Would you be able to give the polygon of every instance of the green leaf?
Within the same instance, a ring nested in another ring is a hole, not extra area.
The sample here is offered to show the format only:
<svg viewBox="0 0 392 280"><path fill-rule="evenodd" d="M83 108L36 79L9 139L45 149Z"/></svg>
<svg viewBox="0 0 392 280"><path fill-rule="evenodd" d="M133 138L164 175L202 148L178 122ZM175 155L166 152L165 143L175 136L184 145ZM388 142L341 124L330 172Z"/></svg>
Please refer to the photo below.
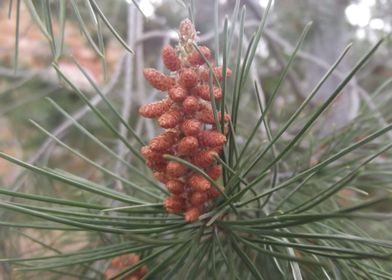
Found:
<svg viewBox="0 0 392 280"><path fill-rule="evenodd" d="M104 23L115 37L121 44L124 48L132 54L134 54L134 52L126 43L116 31L104 14L100 9L98 5L95 0L89 0L93 8L101 19L102 19Z"/></svg>
<svg viewBox="0 0 392 280"><path fill-rule="evenodd" d="M103 100L118 119L127 129L137 141L142 146L146 145L133 128L128 124L127 120L125 120L114 106L103 93L95 83L91 77L76 60L74 60L75 63L79 69Z"/></svg>
<svg viewBox="0 0 392 280"><path fill-rule="evenodd" d="M41 6L42 4L43 8L44 13L43 14L46 27L51 38L50 43L51 50L53 58L55 58L56 50L57 49L56 45L56 41L54 36L53 29L52 19L50 5L49 0L44 0L46 1L41 1Z"/></svg>
<svg viewBox="0 0 392 280"><path fill-rule="evenodd" d="M392 124L388 125L388 126L373 133L359 141L354 143L351 145L341 150L335 154L329 157L323 161L306 170L305 170L285 181L281 183L274 188L270 190L260 194L256 197L246 201L240 203L240 207L241 206L245 205L253 201L276 191L285 187L286 187L300 179L308 175L321 169L340 158L379 137L387 132L392 129ZM250 184L248 187L253 185Z"/></svg>
<svg viewBox="0 0 392 280"><path fill-rule="evenodd" d="M125 184L125 185L133 188L134 189L156 198L160 200L162 198L161 197L149 191L142 187L137 185L131 181L128 180L105 168L99 164L92 160L88 158L76 150L70 147L53 135L48 131L35 122L31 121L34 125L60 145L65 148L72 153L76 155L87 162L103 172L109 175Z"/></svg>
<svg viewBox="0 0 392 280"><path fill-rule="evenodd" d="M59 32L60 32L56 45L56 50L55 61L57 61L59 59L63 52L64 40L65 29L66 21L66 15L67 17L66 10L66 1L64 0L60 0L59 5Z"/></svg>
<svg viewBox="0 0 392 280"><path fill-rule="evenodd" d="M144 162L144 160L139 151L129 144L127 139L124 138L118 131L110 122L106 116L105 116L92 104L90 102L86 97L70 80L60 69L57 65L53 64L53 66L57 72L61 77L63 79L67 82L83 101L95 114L112 133L121 140L122 143L132 152L135 157L143 162Z"/></svg>
<svg viewBox="0 0 392 280"><path fill-rule="evenodd" d="M25 0L24 2L26 5L28 9L31 16L38 26L43 35L45 36L49 43L50 44L51 44L52 38L49 34L45 26L36 10L32 0Z"/></svg>
<svg viewBox="0 0 392 280"><path fill-rule="evenodd" d="M233 248L252 274L255 278L253 279L258 279L262 280L263 278L255 265L246 253L242 250L240 246L237 242L238 239L236 238L237 239L233 239L231 243Z"/></svg>
<svg viewBox="0 0 392 280"><path fill-rule="evenodd" d="M311 117L309 120L297 134L284 149L278 156L263 169L262 173L272 167L275 163L283 158L302 137L303 135L319 117L339 94L342 90L353 77L363 66L382 43L385 39L380 39L373 47L356 65L345 78L337 87L328 99L320 107ZM250 171L258 160L257 159L245 172L246 175ZM254 183L258 181L258 177L252 181ZM249 184L252 185L252 182Z"/></svg>
<svg viewBox="0 0 392 280"><path fill-rule="evenodd" d="M77 2L76 4L75 0L71 0L70 2L75 14L81 30L82 32L85 36L87 40L94 50L100 57L104 57L104 55L91 36L85 24L81 14L78 7Z"/></svg>
<svg viewBox="0 0 392 280"><path fill-rule="evenodd" d="M11 191L4 188L0 188L0 194L15 197L36 201L40 201L49 203L53 203L63 205L75 207L85 208L92 209L96 209L100 210L105 208L105 206L101 205L82 202L80 202L73 200L69 200L39 195L22 193L22 192Z"/></svg>
<svg viewBox="0 0 392 280"><path fill-rule="evenodd" d="M178 257L183 256L185 252L190 249L189 248L188 243L184 243L175 250L174 249L172 253L165 257L165 259L158 264L153 267L147 274L143 276L143 279L147 280L148 279L155 279L152 277L159 277L160 273L169 267L172 262L173 262L174 258Z"/></svg>
<svg viewBox="0 0 392 280"><path fill-rule="evenodd" d="M311 27L312 23L310 21L305 27L302 32L294 50L289 59L289 60L280 77L275 88L274 89L264 110L261 110L261 115L252 131L250 135L247 139L244 147L241 151L240 156L238 160L240 160L244 154L250 143L254 137L256 132L260 125L264 120L266 115L270 109L280 88L281 88L290 68L296 57L298 52L304 41ZM295 119L299 114L303 108L314 95L318 89L311 92L314 94L310 94L307 98L308 101L303 103L290 119ZM270 141L269 145L265 149L265 151L269 150L273 145L276 141L292 122L288 121L288 125L286 125L274 139ZM343 53L338 60L331 69L328 73L332 73L332 69L334 69L348 51L348 47ZM256 84L257 97L259 98L259 92ZM265 152L257 157L261 159ZM320 81L324 81L329 76L327 76ZM259 107L261 103L259 100Z"/></svg>
<svg viewBox="0 0 392 280"><path fill-rule="evenodd" d="M17 0L16 3L16 16L15 35L15 43L14 62L14 69L16 73L16 71L18 67L19 55L19 42L20 34L19 36L20 22L20 4L21 0ZM9 4L12 5L12 3Z"/></svg>
<svg viewBox="0 0 392 280"><path fill-rule="evenodd" d="M85 128L83 126L64 110L55 102L52 99L48 98L46 99L61 113L66 117L73 122L74 125L80 130L90 139L95 143L105 150L108 153L117 160L119 161L132 171L136 173L144 179L154 187L164 193L168 192L165 190L159 185L149 177L137 168L133 166L126 161L118 155L107 146L104 144L95 136ZM155 194L150 193L148 194L154 197L159 198L161 198ZM144 190L145 193L148 190Z"/></svg>
<svg viewBox="0 0 392 280"><path fill-rule="evenodd" d="M72 177L68 175L61 174L60 172L50 169L46 169L38 167L22 161L10 156L0 152L0 157L8 161L27 169L36 173L59 181L79 188L93 193L96 193L103 196L127 203L144 204L145 202L131 197L123 193L118 192L99 185L88 181L85 179L78 178L75 176Z"/></svg>
<svg viewBox="0 0 392 280"><path fill-rule="evenodd" d="M134 265L128 268L121 270L120 272L113 276L108 279L109 280L113 280L119 278L117 277L125 276L129 275L134 272L138 269L144 264L149 261L157 257L170 249L172 249L175 245L171 246L169 246L157 251L157 252L148 255L148 256L144 258Z"/></svg>

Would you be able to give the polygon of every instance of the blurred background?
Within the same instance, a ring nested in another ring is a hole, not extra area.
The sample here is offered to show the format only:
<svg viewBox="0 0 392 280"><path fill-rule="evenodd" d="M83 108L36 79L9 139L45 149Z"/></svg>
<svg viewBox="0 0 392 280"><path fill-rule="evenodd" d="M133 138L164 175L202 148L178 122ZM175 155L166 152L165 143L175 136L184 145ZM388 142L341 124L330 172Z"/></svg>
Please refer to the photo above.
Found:
<svg viewBox="0 0 392 280"><path fill-rule="evenodd" d="M37 129L29 120L34 120L57 137L101 164L110 166L114 164L82 135L77 130L70 119L66 118L47 101L46 97L52 98L94 135L115 148L119 155L126 153L123 146L114 139L69 87L59 79L52 67L53 61L83 91L93 104L100 107L102 99L73 62L77 61L106 96L116 104L119 111L136 131L148 139L155 135L153 122L137 117L137 110L140 105L162 97L145 84L142 72L143 67L154 67L164 71L159 57L160 49L168 43L174 44L177 39L176 29L180 21L189 16L184 3L176 0L136 0L138 7L129 0L97 1L101 10L120 36L136 52L132 56L105 25L99 24L91 13L88 1L21 1L17 16L17 1L10 2L5 0L0 0L0 150L34 164L58 166L63 169L93 180L100 180L101 174L81 159L71 156L67 150L59 148L55 141ZM258 48L255 62L251 70L251 79L260 84L267 100L305 25L312 20L313 26L291 70L277 99L273 113L275 122L270 123L273 130L300 104L348 44L353 43L352 51L313 101L314 106L327 99L344 75L373 43L392 32L392 1L386 0L280 0L274 2L263 38ZM352 81L314 130L319 136L328 135L347 124L359 114L363 108L375 115L374 126L382 127L391 121L391 109L392 54L391 41L387 40L364 69ZM221 61L222 36L217 40L216 31L221 32L226 14L230 23L236 0L198 0L193 2L196 28L200 33L199 43L210 47L214 52L217 60ZM17 190L26 189L30 192L61 195L63 189L52 182L25 174L14 165L0 159L0 185ZM240 5L246 5L245 38L243 42L245 47L256 30L268 1L262 0L240 0ZM1 237L6 231L0 231L0 255L17 255L19 251L28 255L38 249L27 240L4 243ZM47 25L49 20L52 26L51 35L58 40L58 44L51 44L39 24ZM6 266L0 267L0 279L9 279ZM245 110L254 100L244 98L241 105ZM81 243L73 242L69 250L83 246L83 237ZM52 11L51 18L45 17L45 8ZM53 246L64 241L59 238L51 241ZM234 56L228 59L231 68L235 65ZM65 19L58 11L65 8ZM234 40L233 49L237 48L238 41ZM246 117L242 124L246 131ZM392 133L387 135L392 142ZM117 172L123 172L119 166Z"/></svg>

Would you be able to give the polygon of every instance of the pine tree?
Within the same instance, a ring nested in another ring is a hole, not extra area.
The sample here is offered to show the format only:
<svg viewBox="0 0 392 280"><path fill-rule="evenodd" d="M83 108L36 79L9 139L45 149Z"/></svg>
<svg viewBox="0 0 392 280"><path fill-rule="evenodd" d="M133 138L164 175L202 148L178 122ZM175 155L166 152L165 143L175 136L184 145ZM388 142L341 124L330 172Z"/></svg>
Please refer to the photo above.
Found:
<svg viewBox="0 0 392 280"><path fill-rule="evenodd" d="M93 279L391 279L392 271L389 262L392 244L389 226L383 221L390 216L383 208L390 200L389 187L392 145L385 136L392 128L392 123L381 127L374 125L375 116L365 110L347 124L327 135L318 133L313 128L385 40L380 40L360 58L322 104L314 107L308 105L352 47L347 46L318 83L297 107L288 109L286 116L277 118L276 110L287 110L276 105L282 86L311 28L311 22L305 26L272 91L266 94L264 88L251 74L251 67L258 63L255 58L271 9L270 0L250 41L245 40L246 9L237 1L231 17L226 17L222 28L215 20L216 50L199 43L193 1L183 1L189 18L179 24L177 45L165 45L161 51L161 60L167 70L133 67L133 58L139 54L134 33L142 17L136 0L130 5L128 17L133 29L127 43L111 24L96 0L81 2L54 1L42 1L41 6L33 1L25 1L30 14L45 36L52 51L52 66L62 85L75 94L91 112L93 122L106 131L96 135L89 124L82 122L50 97L48 101L88 142L101 157L88 156L37 122L32 121L33 125L68 154L79 158L92 166L99 176L67 172L64 161L56 168L26 161L1 152L0 157L34 174L24 188L0 187L3 241L15 234L35 243L39 249L32 255L1 254L0 261L19 279L39 277ZM108 97L107 93L76 59L72 62L104 106L92 102L91 93L81 89L61 64L65 25L69 8L74 12L81 31L107 71L104 35L114 37L127 53L125 57L125 94L120 101ZM149 85L136 114L130 112L134 89L130 80L141 76L141 72ZM97 28L93 35L81 13L83 5ZM16 25L15 69L22 54L18 52L20 34ZM55 34L52 19L55 10L59 12L60 32ZM60 189L60 196L38 191L43 187ZM16 1L13 11L18 22L20 1ZM60 240L62 247L53 244L44 238ZM375 195L364 192L373 188L380 190ZM38 239L34 233L43 232Z"/></svg>

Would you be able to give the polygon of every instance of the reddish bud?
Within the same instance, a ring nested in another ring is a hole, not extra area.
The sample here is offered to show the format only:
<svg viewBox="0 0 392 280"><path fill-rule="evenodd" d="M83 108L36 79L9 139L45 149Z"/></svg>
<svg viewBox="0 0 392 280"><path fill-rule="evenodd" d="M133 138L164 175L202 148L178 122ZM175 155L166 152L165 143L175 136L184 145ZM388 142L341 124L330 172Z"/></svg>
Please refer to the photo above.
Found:
<svg viewBox="0 0 392 280"><path fill-rule="evenodd" d="M198 112L197 119L204 123L209 124L215 124L214 114L213 113L212 108L208 107L205 107L205 108ZM225 113L224 117L224 121L227 122L230 120L230 116L229 115ZM221 119L221 113L219 110L217 113L218 120L220 121Z"/></svg>
<svg viewBox="0 0 392 280"><path fill-rule="evenodd" d="M112 277L118 273L118 270L113 268L110 268L106 270L105 273L104 272L106 278L108 279Z"/></svg>
<svg viewBox="0 0 392 280"><path fill-rule="evenodd" d="M169 89L173 86L173 79L156 70L157 69L149 68L145 68L143 72L146 79L152 87L156 88L156 89L161 91L165 91Z"/></svg>
<svg viewBox="0 0 392 280"><path fill-rule="evenodd" d="M176 149L179 155L190 155L196 152L198 152L197 151L199 147L199 142L197 138L193 136L185 136L187 137L182 138L179 142Z"/></svg>
<svg viewBox="0 0 392 280"><path fill-rule="evenodd" d="M206 66L202 67L204 66L200 67L199 73L199 77L201 80L206 82L209 81L209 74L210 72L209 67Z"/></svg>
<svg viewBox="0 0 392 280"><path fill-rule="evenodd" d="M204 192L193 192L190 199L191 204L195 206L199 206L206 202L208 199L208 197L206 193Z"/></svg>
<svg viewBox="0 0 392 280"><path fill-rule="evenodd" d="M212 109L204 108L198 113L197 118L199 120L204 123L209 124L215 124L214 114L213 113ZM219 113L218 116L220 115Z"/></svg>
<svg viewBox="0 0 392 280"><path fill-rule="evenodd" d="M179 81L180 84L186 88L191 88L197 85L198 81L198 77L197 73L193 70L189 68L185 68L180 74Z"/></svg>
<svg viewBox="0 0 392 280"><path fill-rule="evenodd" d="M133 265L139 262L140 261L140 257L138 255L134 254L130 254L128 257L128 263L132 265Z"/></svg>
<svg viewBox="0 0 392 280"><path fill-rule="evenodd" d="M222 166L220 165L214 165L208 169L207 172L207 173L214 181L218 179L220 176L222 172Z"/></svg>
<svg viewBox="0 0 392 280"><path fill-rule="evenodd" d="M131 265L135 264L140 261L140 257L138 255L134 254L130 254L128 255L118 256L112 259L111 264L111 268L114 268L121 269L129 265Z"/></svg>
<svg viewBox="0 0 392 280"><path fill-rule="evenodd" d="M149 160L162 162L162 161L166 160L163 158L163 154L159 152L157 152L153 150L148 146L145 146L140 149L142 150L140 150L143 157Z"/></svg>
<svg viewBox="0 0 392 280"><path fill-rule="evenodd" d="M222 146L226 141L226 136L219 132L214 130L211 130L207 131L201 131L198 136L199 141L201 145L209 147L215 147Z"/></svg>
<svg viewBox="0 0 392 280"><path fill-rule="evenodd" d="M149 268L145 265L143 265L138 271L137 269L136 275L140 278L136 278L138 279L142 278L146 273L147 275L148 269ZM131 280L130 278L129 280Z"/></svg>
<svg viewBox="0 0 392 280"><path fill-rule="evenodd" d="M177 178L183 176L188 170L188 168L184 165L178 162L174 161L169 161L167 165L166 170L167 174L175 178Z"/></svg>
<svg viewBox="0 0 392 280"><path fill-rule="evenodd" d="M200 175L195 173L193 173L188 177L187 182L194 192L203 192L209 189L211 186L210 182L207 179Z"/></svg>
<svg viewBox="0 0 392 280"><path fill-rule="evenodd" d="M190 114L194 113L199 110L200 106L199 101L196 97L192 96L188 96L184 101L182 104L185 112Z"/></svg>
<svg viewBox="0 0 392 280"><path fill-rule="evenodd" d="M139 108L139 114L147 118L156 118L160 116L170 108L173 103L170 99L165 99L163 100L144 105Z"/></svg>
<svg viewBox="0 0 392 280"><path fill-rule="evenodd" d="M165 183L167 183L169 179L169 178L166 174L165 172L154 172L153 174L154 178L160 182Z"/></svg>
<svg viewBox="0 0 392 280"><path fill-rule="evenodd" d="M212 147L211 150L215 151L217 154L221 154L223 150L223 145L221 146Z"/></svg>
<svg viewBox="0 0 392 280"><path fill-rule="evenodd" d="M198 220L201 213L201 211L196 207L195 207L188 209L185 213L185 220L189 222L193 222Z"/></svg>
<svg viewBox="0 0 392 280"><path fill-rule="evenodd" d="M175 132L171 131L167 131L162 134L157 136L150 141L149 146L153 151L157 151L160 152L165 151L171 148L177 141L177 136Z"/></svg>
<svg viewBox="0 0 392 280"><path fill-rule="evenodd" d="M180 102L184 101L188 94L187 90L182 87L179 86L171 88L168 92L168 94L171 99L176 102Z"/></svg>
<svg viewBox="0 0 392 280"><path fill-rule="evenodd" d="M114 257L111 261L111 268L121 268L122 266L122 261L121 256L116 256L118 257Z"/></svg>
<svg viewBox="0 0 392 280"><path fill-rule="evenodd" d="M203 100L210 101L210 87L207 85L201 85L199 86L198 86L193 89L193 93L203 99ZM221 89L218 87L214 87L213 90L213 94L216 100L217 100L221 99L222 95Z"/></svg>
<svg viewBox="0 0 392 280"><path fill-rule="evenodd" d="M194 50L188 57L188 61L191 65L195 66L197 65L201 65L205 63L205 61L202 56L201 56L197 50ZM212 58L211 52L209 48L205 46L200 46L202 47L199 47L200 52L202 53L207 60L211 60L211 56Z"/></svg>
<svg viewBox="0 0 392 280"><path fill-rule="evenodd" d="M180 23L179 30L180 40L187 42L189 40L194 40L194 39L196 35L196 31L192 23L189 19L185 19Z"/></svg>
<svg viewBox="0 0 392 280"><path fill-rule="evenodd" d="M216 160L215 157L219 155L218 154L216 151L212 150L206 150L208 151L203 151L193 156L191 159L192 164L202 168L206 168L213 164Z"/></svg>
<svg viewBox="0 0 392 280"><path fill-rule="evenodd" d="M183 121L180 128L182 132L183 133L187 136L195 136L199 134L202 125L201 122L195 119L186 119L188 120Z"/></svg>
<svg viewBox="0 0 392 280"><path fill-rule="evenodd" d="M151 169L155 171L162 172L164 172L166 170L167 162L161 162L149 160L147 160L146 163L147 166Z"/></svg>
<svg viewBox="0 0 392 280"><path fill-rule="evenodd" d="M215 99L218 100L220 100L222 97L222 92L220 88L218 87L214 87L214 91L213 91Z"/></svg>
<svg viewBox="0 0 392 280"><path fill-rule="evenodd" d="M175 127L181 122L182 118L182 112L177 109L173 109L163 114L159 117L158 122L160 127L168 129L169 128L173 128Z"/></svg>
<svg viewBox="0 0 392 280"><path fill-rule="evenodd" d="M215 199L219 197L220 196L220 192L214 187L210 188L207 192L208 196L212 199Z"/></svg>
<svg viewBox="0 0 392 280"><path fill-rule="evenodd" d="M147 146L143 146L140 151L143 157L148 159L149 158L156 154L159 154L151 150L151 148Z"/></svg>
<svg viewBox="0 0 392 280"><path fill-rule="evenodd" d="M221 67L215 67L214 69L214 73L217 79L220 81L223 79L223 68ZM232 72L230 68L227 68L226 71L226 78L230 78L232 74Z"/></svg>
<svg viewBox="0 0 392 280"><path fill-rule="evenodd" d="M204 67L200 70L200 74L199 76L201 80L205 81L209 81L209 75L210 71L209 68L205 67ZM223 68L221 67L214 67L213 70L214 70L214 74L217 80L220 81L223 79ZM226 71L226 78L230 78L232 74L232 72L230 68L227 68ZM213 82L215 82L215 80L213 77Z"/></svg>
<svg viewBox="0 0 392 280"><path fill-rule="evenodd" d="M173 213L178 213L182 211L184 209L185 203L184 199L178 196L170 196L166 198L165 199L163 203L168 212Z"/></svg>
<svg viewBox="0 0 392 280"><path fill-rule="evenodd" d="M178 57L174 48L169 45L168 45L163 48L161 53L164 65L165 65L168 70L172 71L176 71L180 69L181 65L180 59Z"/></svg>
<svg viewBox="0 0 392 280"><path fill-rule="evenodd" d="M184 187L185 187L183 182L178 180L168 180L166 184L167 189L172 193L178 195L183 193L184 191Z"/></svg>

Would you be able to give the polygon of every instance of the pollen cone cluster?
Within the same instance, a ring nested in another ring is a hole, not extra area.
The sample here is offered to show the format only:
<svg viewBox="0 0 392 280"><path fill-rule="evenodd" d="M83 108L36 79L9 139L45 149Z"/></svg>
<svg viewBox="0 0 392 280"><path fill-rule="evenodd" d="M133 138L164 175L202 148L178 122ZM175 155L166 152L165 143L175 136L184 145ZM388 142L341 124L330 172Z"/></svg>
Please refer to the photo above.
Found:
<svg viewBox="0 0 392 280"><path fill-rule="evenodd" d="M122 270L126 268L136 264L140 261L140 257L138 255L134 254L130 254L128 255L118 256L112 259L110 265L106 271L105 274L106 278L111 278ZM128 280L137 280L142 279L144 275L148 272L148 268L144 265L136 271L130 275L121 279Z"/></svg>
<svg viewBox="0 0 392 280"><path fill-rule="evenodd" d="M162 51L163 62L167 69L171 71L169 76L151 68L144 69L144 76L151 86L160 91L166 92L167 96L160 101L144 105L138 111L143 117L157 119L159 125L165 131L151 140L147 146L142 147L141 152L145 158L147 166L153 170L155 178L165 184L171 195L165 199L164 205L169 213L184 213L185 220L192 222L198 220L199 216L209 208L213 199L217 198L220 193L206 178L192 171L185 165L173 160L169 160L163 155L173 155L189 162L204 170L213 180L217 180L221 175L222 167L216 163L216 158L222 150L226 140L226 136L217 130L211 103L211 94L216 102L221 99L222 93L218 83L214 82L211 90L209 84L210 69L207 65L206 60L213 66L214 75L218 81L223 79L222 67L214 67L211 51L206 46L200 46L199 51L193 46L196 35L194 27L189 20L183 20L179 28L179 45L175 48L169 45L164 47ZM225 127L223 131L227 131L227 127L230 116L225 113L224 118ZM227 69L226 77L230 77L231 70ZM222 114L218 112L218 119Z"/></svg>

